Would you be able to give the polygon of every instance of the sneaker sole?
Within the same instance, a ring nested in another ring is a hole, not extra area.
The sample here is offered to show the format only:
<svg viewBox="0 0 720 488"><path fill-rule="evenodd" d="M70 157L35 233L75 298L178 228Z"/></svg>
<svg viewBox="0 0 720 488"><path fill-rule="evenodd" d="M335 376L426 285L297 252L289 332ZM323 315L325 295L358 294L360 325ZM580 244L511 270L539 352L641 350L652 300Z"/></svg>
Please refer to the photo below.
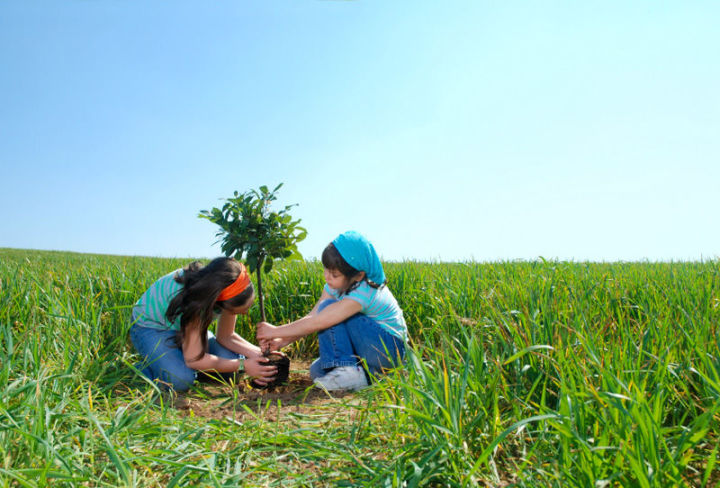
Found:
<svg viewBox="0 0 720 488"><path fill-rule="evenodd" d="M347 387L337 388L329 388L321 383L313 381L315 387L320 388L328 392L333 391L350 391L355 392L369 387L369 385L360 385Z"/></svg>

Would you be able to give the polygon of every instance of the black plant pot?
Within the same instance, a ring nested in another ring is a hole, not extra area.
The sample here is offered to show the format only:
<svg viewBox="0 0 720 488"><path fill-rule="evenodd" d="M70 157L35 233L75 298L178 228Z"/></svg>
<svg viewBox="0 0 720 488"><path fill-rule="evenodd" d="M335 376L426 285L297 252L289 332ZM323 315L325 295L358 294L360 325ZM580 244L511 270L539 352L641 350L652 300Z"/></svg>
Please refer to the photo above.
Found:
<svg viewBox="0 0 720 488"><path fill-rule="evenodd" d="M289 373L290 359L284 354L280 352L272 352L267 355L267 364L272 365L277 367L277 374L274 380L266 385L257 384L254 379L251 383L251 386L256 389L270 389L287 383Z"/></svg>

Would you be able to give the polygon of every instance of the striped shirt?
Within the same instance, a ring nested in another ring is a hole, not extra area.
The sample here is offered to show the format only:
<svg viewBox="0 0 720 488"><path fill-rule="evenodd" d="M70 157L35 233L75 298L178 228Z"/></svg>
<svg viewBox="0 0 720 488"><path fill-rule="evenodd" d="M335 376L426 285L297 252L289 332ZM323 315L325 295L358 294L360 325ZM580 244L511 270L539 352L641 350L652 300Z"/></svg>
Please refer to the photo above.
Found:
<svg viewBox="0 0 720 488"><path fill-rule="evenodd" d="M387 286L383 286L377 289L370 287L366 281L362 281L358 287L347 294L341 296L339 291L331 288L326 284L324 290L337 300L351 299L357 302L361 305L361 312L377 323L384 329L393 335L405 341L408 339L407 327L404 319L403 312L392 293Z"/></svg>
<svg viewBox="0 0 720 488"><path fill-rule="evenodd" d="M172 272L162 277L152 284L136 303L133 310L133 320L137 320L138 325L151 328L162 329L180 330L180 322L181 318L179 315L174 322L170 322L165 315L172 298L182 289L183 285L176 282L174 278L176 274L181 276L184 270L180 269Z"/></svg>

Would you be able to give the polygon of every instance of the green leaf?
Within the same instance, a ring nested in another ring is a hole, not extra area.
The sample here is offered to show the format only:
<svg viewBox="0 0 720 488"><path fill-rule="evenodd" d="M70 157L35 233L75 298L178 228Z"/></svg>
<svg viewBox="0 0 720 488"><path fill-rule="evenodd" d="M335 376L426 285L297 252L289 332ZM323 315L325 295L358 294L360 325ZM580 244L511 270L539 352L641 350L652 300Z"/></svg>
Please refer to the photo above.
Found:
<svg viewBox="0 0 720 488"><path fill-rule="evenodd" d="M502 364L506 365L521 357L530 352L543 349L548 350L554 350L553 346L545 345L534 345L523 349L510 357Z"/></svg>

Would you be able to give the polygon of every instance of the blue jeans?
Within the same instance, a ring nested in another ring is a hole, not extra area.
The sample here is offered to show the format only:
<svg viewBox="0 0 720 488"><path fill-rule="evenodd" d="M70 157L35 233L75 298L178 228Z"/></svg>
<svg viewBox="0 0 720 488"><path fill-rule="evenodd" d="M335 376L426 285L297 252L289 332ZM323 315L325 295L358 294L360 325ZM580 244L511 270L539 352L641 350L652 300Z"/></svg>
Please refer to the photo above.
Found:
<svg viewBox="0 0 720 488"><path fill-rule="evenodd" d="M135 365L147 378L158 383L164 388L171 388L177 391L187 391L195 382L198 372L187 366L181 348L174 342L179 331L158 329L142 326L142 321L133 324L130 330L130 338L137 351L143 358L140 363ZM244 358L244 356L231 351L218 343L214 335L208 330L208 352L222 358L233 359ZM221 373L219 375L228 378L233 374Z"/></svg>
<svg viewBox="0 0 720 488"><path fill-rule="evenodd" d="M403 340L394 336L376 322L362 313L358 313L343 321L318 333L319 348L320 358L311 365L310 374L312 378L322 377L334 367L358 365L361 361L367 364L367 368L371 376L383 374L384 370L395 367L403 361L405 353L405 344ZM326 307L337 300L329 299L322 302L318 309L318 313Z"/></svg>

